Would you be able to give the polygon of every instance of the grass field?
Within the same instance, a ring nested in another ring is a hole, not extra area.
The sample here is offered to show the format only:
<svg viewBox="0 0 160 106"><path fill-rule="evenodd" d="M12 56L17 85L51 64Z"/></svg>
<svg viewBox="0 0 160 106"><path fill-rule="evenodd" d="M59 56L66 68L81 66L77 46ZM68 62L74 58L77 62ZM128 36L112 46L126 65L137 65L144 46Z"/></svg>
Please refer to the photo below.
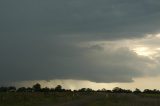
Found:
<svg viewBox="0 0 160 106"><path fill-rule="evenodd" d="M89 104L88 106L160 106L160 95L152 94L143 94L139 95L131 94L111 94L107 97L103 97L94 102Z"/></svg>
<svg viewBox="0 0 160 106"><path fill-rule="evenodd" d="M66 102L71 101L73 101L80 98L80 96L76 95L71 94L73 93L65 93L67 92L63 93L18 93L12 92L14 93L0 93L0 106L44 106L52 104L57 104Z"/></svg>
<svg viewBox="0 0 160 106"><path fill-rule="evenodd" d="M11 92L7 93L0 93L0 106L82 106L80 105L87 106L160 106L160 95L158 94L139 94L137 95L132 93L128 94L120 93L117 94L113 93L108 94L106 93L78 93L68 92L50 93L21 93Z"/></svg>

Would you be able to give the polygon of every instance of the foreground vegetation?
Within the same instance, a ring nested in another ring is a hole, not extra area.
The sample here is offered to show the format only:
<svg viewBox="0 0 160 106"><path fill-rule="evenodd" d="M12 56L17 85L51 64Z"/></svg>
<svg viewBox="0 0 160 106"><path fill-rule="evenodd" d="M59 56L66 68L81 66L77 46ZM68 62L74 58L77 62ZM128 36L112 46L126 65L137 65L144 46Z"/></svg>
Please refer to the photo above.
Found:
<svg viewBox="0 0 160 106"><path fill-rule="evenodd" d="M124 93L102 93L98 92L94 93L80 92L75 93L71 92L65 92L47 93L41 93L43 92L35 93L23 93L11 92L9 93L0 93L0 106L60 106L62 105L60 104L65 104L61 106L81 106L81 105L86 106L160 106L160 95L158 94L142 94ZM80 102L75 102L76 101L80 101ZM83 103L79 103L82 101ZM72 105L69 104L72 103ZM88 99L89 98L91 99ZM73 104L74 102L74 105Z"/></svg>
<svg viewBox="0 0 160 106"><path fill-rule="evenodd" d="M158 94L159 95L153 94L137 94L139 95L135 94L111 94L107 97L104 97L97 100L97 101L92 102L87 106L160 106L160 95Z"/></svg>
<svg viewBox="0 0 160 106"><path fill-rule="evenodd" d="M53 104L57 104L66 102L73 101L77 99L80 99L80 96L77 95L73 96L73 94L68 92L58 93L40 93L42 92L37 93L33 93L29 92L30 93L23 93L11 92L9 93L0 93L0 106L44 106L48 105L46 106Z"/></svg>
<svg viewBox="0 0 160 106"><path fill-rule="evenodd" d="M0 106L83 106L132 106L160 106L160 91L158 90L152 90L146 89L143 91L138 90L140 89L135 89L134 91L122 89L122 88L117 87L112 90L109 90L103 89L95 91L89 88L83 88L78 90L74 90L74 91L64 89L59 85L54 88L41 88L41 84L34 84L32 88L28 88L22 87L17 89L16 87L0 87Z"/></svg>

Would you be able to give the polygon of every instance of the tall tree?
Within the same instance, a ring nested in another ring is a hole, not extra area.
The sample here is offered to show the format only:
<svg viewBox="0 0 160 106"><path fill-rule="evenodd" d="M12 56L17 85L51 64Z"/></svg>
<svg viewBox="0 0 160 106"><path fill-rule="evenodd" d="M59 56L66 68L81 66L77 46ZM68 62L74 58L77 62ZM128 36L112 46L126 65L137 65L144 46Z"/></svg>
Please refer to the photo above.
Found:
<svg viewBox="0 0 160 106"><path fill-rule="evenodd" d="M36 92L40 92L41 90L41 86L38 82L37 84L33 85L33 87L32 87L35 93Z"/></svg>

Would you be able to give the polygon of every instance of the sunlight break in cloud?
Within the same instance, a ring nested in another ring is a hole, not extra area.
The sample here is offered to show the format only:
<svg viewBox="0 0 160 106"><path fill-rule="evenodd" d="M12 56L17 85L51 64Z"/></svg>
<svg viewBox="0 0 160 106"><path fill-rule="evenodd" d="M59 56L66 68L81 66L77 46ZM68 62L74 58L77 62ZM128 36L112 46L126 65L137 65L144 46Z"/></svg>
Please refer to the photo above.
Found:
<svg viewBox="0 0 160 106"><path fill-rule="evenodd" d="M111 48L114 49L124 47L128 48L132 51L136 53L138 55L145 56L153 59L154 58L158 57L159 55L160 57L160 34L149 34L142 38L132 39L124 39L112 41L94 41L86 44L89 45L100 45L104 47L104 49L109 46L113 47Z"/></svg>

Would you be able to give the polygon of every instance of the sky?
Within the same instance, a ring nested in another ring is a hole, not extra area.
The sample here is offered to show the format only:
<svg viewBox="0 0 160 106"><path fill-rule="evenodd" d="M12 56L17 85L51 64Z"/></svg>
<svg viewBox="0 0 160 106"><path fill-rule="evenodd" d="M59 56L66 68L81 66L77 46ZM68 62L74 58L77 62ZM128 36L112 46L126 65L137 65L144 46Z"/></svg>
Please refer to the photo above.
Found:
<svg viewBox="0 0 160 106"><path fill-rule="evenodd" d="M12 84L18 86L30 86L36 82L40 83L44 86L53 87L59 84L69 89L78 89L82 87L89 87L93 89L99 89L103 88L110 89L117 86L129 89L133 89L138 88L143 89L147 88L154 89L160 89L158 81L160 80L160 24L160 0L0 0L0 85Z"/></svg>

